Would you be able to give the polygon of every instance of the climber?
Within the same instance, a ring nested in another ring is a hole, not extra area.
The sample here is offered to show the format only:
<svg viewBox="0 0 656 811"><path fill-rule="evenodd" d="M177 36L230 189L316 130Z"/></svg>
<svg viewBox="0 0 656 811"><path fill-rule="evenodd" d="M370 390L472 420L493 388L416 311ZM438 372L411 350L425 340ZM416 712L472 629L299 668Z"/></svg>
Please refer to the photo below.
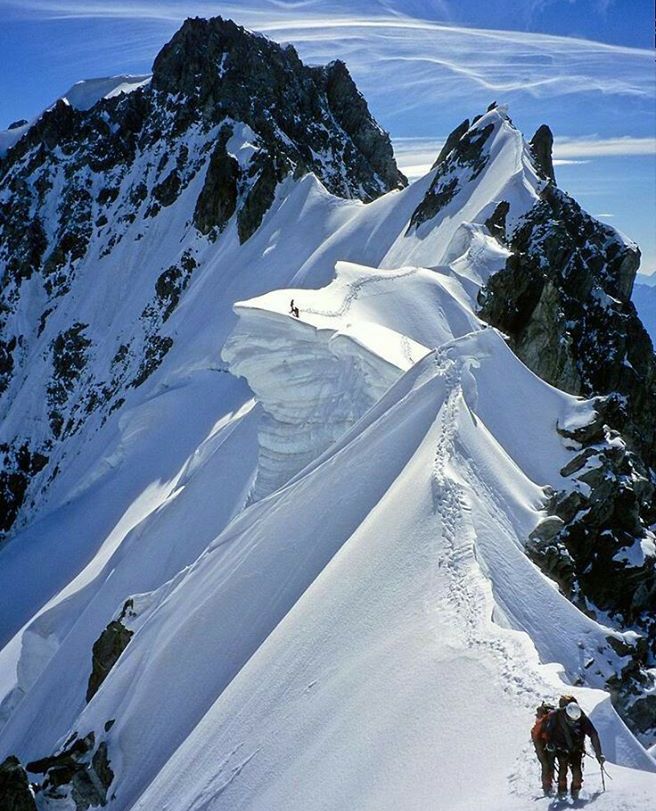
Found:
<svg viewBox="0 0 656 811"><path fill-rule="evenodd" d="M294 299L291 299L290 308L290 312L294 317L299 318L299 308L294 305Z"/></svg>
<svg viewBox="0 0 656 811"><path fill-rule="evenodd" d="M549 714L545 727L546 739L546 750L556 757L558 764L558 794L561 798L567 794L567 781L568 769L571 769L572 776L571 787L571 795L574 800L578 799L583 780L582 769L582 760L585 750L585 737L589 736L597 760L603 768L604 759L597 730L583 712L573 696L561 696L558 709Z"/></svg>
<svg viewBox="0 0 656 811"><path fill-rule="evenodd" d="M534 725L531 730L531 736L535 749L537 757L541 766L541 777L543 790L546 796L552 795L555 761L555 755L553 751L547 751L546 726L549 716L555 709L554 706L544 702L536 708L536 719Z"/></svg>

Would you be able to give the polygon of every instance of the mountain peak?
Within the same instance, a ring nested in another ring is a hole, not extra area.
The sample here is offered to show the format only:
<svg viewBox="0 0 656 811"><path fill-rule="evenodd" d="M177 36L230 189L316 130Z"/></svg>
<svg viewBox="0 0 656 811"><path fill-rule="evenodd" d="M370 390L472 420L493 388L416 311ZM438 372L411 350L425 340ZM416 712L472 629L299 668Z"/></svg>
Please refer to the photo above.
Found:
<svg viewBox="0 0 656 811"><path fill-rule="evenodd" d="M344 197L358 197L366 202L391 189L404 187L406 180L396 166L389 137L376 123L343 62L338 60L319 67L303 65L292 45L283 46L220 17L188 19L156 58L153 67L152 87L156 91L186 98L184 109L173 111L187 117L191 101L205 124L216 124L228 119L246 124L260 139L274 163L277 179L291 172L297 175L313 170L329 191ZM347 172L336 169L338 163L346 164Z"/></svg>
<svg viewBox="0 0 656 811"><path fill-rule="evenodd" d="M294 57L300 63L293 49L285 49L261 35L249 31L230 20L218 16L209 19L199 18L188 18L170 40L160 51L154 61L152 82L155 89L170 93L183 93L188 96L207 97L218 84L238 67L247 70L247 75L241 78L246 85L257 75L265 76L264 62L268 62L277 54L287 53L290 59Z"/></svg>

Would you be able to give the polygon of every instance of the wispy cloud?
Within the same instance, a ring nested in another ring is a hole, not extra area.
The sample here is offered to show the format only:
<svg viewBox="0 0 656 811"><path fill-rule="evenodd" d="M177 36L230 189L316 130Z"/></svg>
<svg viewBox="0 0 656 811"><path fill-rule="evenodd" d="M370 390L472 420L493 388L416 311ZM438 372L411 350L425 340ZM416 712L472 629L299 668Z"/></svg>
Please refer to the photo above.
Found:
<svg viewBox="0 0 656 811"><path fill-rule="evenodd" d="M554 145L554 162L555 166L586 164L597 158L622 156L626 157L656 154L656 138L623 136L611 138L588 136L577 138L556 138ZM446 139L416 138L407 137L393 139L395 154L400 169L411 179L422 176L428 172Z"/></svg>
<svg viewBox="0 0 656 811"><path fill-rule="evenodd" d="M609 138L601 138L593 136L586 137L564 138L556 138L554 144L554 156L558 158L569 159L618 156L656 155L656 137L640 137L624 136Z"/></svg>
<svg viewBox="0 0 656 811"><path fill-rule="evenodd" d="M364 81L375 72L375 85L398 89L401 73L407 105L459 95L475 86L494 95L528 94L537 98L593 92L648 97L653 95L652 52L579 39L518 31L502 31L464 27L400 14L390 15L388 3L359 0L308 0L293 3L270 0L249 0L243 3L192 0L183 4L161 0L141 0L134 3L94 0L25 0L4 5L17 16L39 15L45 18L102 18L157 21L168 24L196 14L206 16L220 13L277 38L293 42L307 60L323 60L341 56Z"/></svg>

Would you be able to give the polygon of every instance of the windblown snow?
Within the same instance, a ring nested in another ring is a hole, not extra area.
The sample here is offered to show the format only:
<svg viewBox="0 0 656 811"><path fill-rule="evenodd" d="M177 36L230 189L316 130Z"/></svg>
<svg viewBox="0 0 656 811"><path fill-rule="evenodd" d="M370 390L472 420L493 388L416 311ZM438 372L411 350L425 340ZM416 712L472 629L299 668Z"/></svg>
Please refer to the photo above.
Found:
<svg viewBox="0 0 656 811"><path fill-rule="evenodd" d="M606 627L580 613L528 559L522 544L544 515L548 487L576 487L559 472L573 456L555 426L590 420L592 405L543 383L512 354L501 335L476 317L476 292L508 256L483 225L500 199L509 200L511 221L523 216L540 190L522 138L501 109L489 111L476 126L494 125L489 164L481 179L465 185L433 222L407 228L435 173L368 205L334 198L311 176L284 182L256 235L240 246L233 222L215 243L188 228L189 209L137 229L124 238L125 275L131 272L128 246L158 272L169 251L193 248L199 265L169 323L175 346L144 385L132 391L123 407L70 452L68 465L33 522L0 551L3 649L0 653L0 758L16 752L23 762L52 753L74 732L106 741L114 777L106 806L111 809L299 811L329 809L488 811L547 809L528 733L536 703L573 692L600 731L613 785L602 795L598 767L587 766L584 792L598 811L651 810L656 789L656 763L618 718L602 686L620 664ZM84 702L93 642L132 596L134 636L91 702ZM108 333L129 316L129 303L109 295L103 299ZM96 276L81 267L75 280L78 300L90 306ZM248 161L250 135L243 129L228 150ZM88 88L89 93L126 92L119 86Z"/></svg>
<svg viewBox="0 0 656 811"><path fill-rule="evenodd" d="M64 102L79 110L87 110L94 106L98 101L131 92L148 84L150 80L150 74L138 75L127 74L108 77L82 80L73 85L61 98ZM28 132L34 121L6 130L0 130L0 157L4 156L8 150L16 144L24 134Z"/></svg>

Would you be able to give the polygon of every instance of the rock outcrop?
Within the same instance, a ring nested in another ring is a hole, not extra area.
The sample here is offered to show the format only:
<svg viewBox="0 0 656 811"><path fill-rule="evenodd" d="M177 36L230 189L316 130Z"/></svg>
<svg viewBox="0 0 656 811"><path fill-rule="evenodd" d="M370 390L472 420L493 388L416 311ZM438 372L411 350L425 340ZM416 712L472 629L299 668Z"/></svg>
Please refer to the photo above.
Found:
<svg viewBox="0 0 656 811"><path fill-rule="evenodd" d="M549 183L543 190L539 201L512 233L504 238L499 230L493 231L512 252L504 269L493 276L479 298L481 317L508 334L513 351L539 376L565 391L586 396L610 395L615 409L610 422L651 467L656 463L656 424L652 417L656 400L656 360L650 340L638 317L630 297L640 258L638 247L626 241L613 229L592 218L568 195Z"/></svg>
<svg viewBox="0 0 656 811"><path fill-rule="evenodd" d="M655 686L652 666L656 658L656 537L650 528L656 521L656 492L648 471L638 455L630 451L618 432L609 428L606 421L608 400L599 398L595 420L573 431L559 426L559 434L579 451L560 474L572 480L574 488L554 493L547 507L547 516L529 537L526 549L531 558L583 612L596 616L600 614L621 630L633 630L616 652L629 660L622 670L608 681L607 685L617 709L638 736L650 742L656 731L656 701L653 695ZM617 648L618 638L609 637L609 643Z"/></svg>
<svg viewBox="0 0 656 811"><path fill-rule="evenodd" d="M114 774L109 761L107 743L103 740L96 745L96 737L93 731L83 738L79 738L75 733L61 751L53 755L28 763L25 769L32 774L43 775L42 781L37 787L37 795L43 798L49 809L71 808L71 801L76 811L88 811L89 808L103 806L107 803L107 792L114 778Z"/></svg>
<svg viewBox="0 0 656 811"><path fill-rule="evenodd" d="M464 185L476 179L485 168L489 160L489 155L486 148L494 127L492 123L476 126L476 121L470 126L467 118L450 134L433 166L437 171L431 184L422 201L413 213L408 228L408 233L436 217L446 206Z"/></svg>
<svg viewBox="0 0 656 811"><path fill-rule="evenodd" d="M9 755L0 765L0 810L5 811L37 811L34 794L30 786L27 774L17 757Z"/></svg>
<svg viewBox="0 0 656 811"><path fill-rule="evenodd" d="M89 678L86 696L87 703L91 700L127 646L134 633L122 623L125 618L131 611L134 602L130 598L125 604L119 618L110 622L93 645L92 656L92 670Z"/></svg>
<svg viewBox="0 0 656 811"><path fill-rule="evenodd" d="M231 21L219 17L211 19L189 19L156 58L153 67L152 89L171 96L181 94L187 99L187 105L179 105L181 116L189 116L189 106L197 107L205 123L211 124L227 119L244 123L258 136L258 153L248 175L253 180L268 166L279 179L289 173L302 174L312 170L330 191L340 196L370 200L391 189L403 187L406 181L396 167L390 140L372 118L364 98L358 91L344 63L338 60L326 66L310 67L303 65L292 45L283 47L261 36L248 32Z"/></svg>
<svg viewBox="0 0 656 811"><path fill-rule="evenodd" d="M551 130L546 124L542 124L535 133L530 142L535 164L541 175L546 179L555 182L555 176L552 156L553 142L553 135Z"/></svg>

